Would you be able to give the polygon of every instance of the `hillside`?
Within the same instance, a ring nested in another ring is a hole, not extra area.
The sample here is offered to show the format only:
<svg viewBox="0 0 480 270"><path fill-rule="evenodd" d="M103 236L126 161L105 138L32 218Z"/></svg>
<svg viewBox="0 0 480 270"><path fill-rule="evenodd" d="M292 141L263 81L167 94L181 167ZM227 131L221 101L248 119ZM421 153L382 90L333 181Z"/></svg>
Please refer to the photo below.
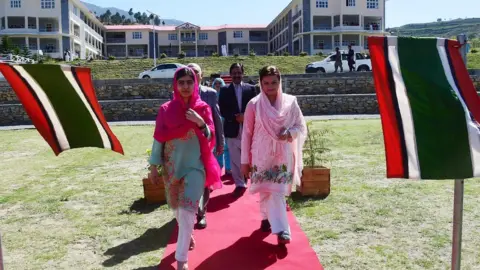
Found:
<svg viewBox="0 0 480 270"><path fill-rule="evenodd" d="M480 38L480 18L470 18L466 19L459 19L447 21L443 21L427 23L408 24L400 27L388 28L385 30L393 35L402 36L429 37L443 37L448 38L464 33L469 37L472 38L475 36Z"/></svg>
<svg viewBox="0 0 480 270"><path fill-rule="evenodd" d="M86 2L82 1L82 2L92 13L96 13L98 17L99 16L104 13L108 10L110 10L112 14L114 14L118 12L121 16L123 15L128 18L130 17L130 16L127 11L118 8L112 7L102 7ZM163 18L160 20L165 21L165 25L179 25L185 22L173 19L165 19ZM141 11L142 13L145 11Z"/></svg>

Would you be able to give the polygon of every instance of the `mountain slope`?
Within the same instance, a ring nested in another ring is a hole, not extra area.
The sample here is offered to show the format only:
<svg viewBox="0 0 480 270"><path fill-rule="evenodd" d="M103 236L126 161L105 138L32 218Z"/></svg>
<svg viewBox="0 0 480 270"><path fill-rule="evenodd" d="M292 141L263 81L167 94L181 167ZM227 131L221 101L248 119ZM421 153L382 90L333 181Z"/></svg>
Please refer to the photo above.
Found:
<svg viewBox="0 0 480 270"><path fill-rule="evenodd" d="M480 18L470 18L466 19L460 19L445 21L426 23L409 24L400 27L388 28L386 30L394 35L403 36L428 37L441 37L450 38L463 33L471 37L475 36L480 36Z"/></svg>
<svg viewBox="0 0 480 270"><path fill-rule="evenodd" d="M97 17L98 16L105 13L109 9L113 15L117 12L121 15L123 15L127 18L131 18L127 11L118 8L112 7L106 7L106 8L82 1L82 2L92 13L96 13ZM173 19L165 19L161 18L162 21L165 21L165 25L179 25L185 22ZM139 10L134 10L135 13ZM145 11L139 11L143 13Z"/></svg>

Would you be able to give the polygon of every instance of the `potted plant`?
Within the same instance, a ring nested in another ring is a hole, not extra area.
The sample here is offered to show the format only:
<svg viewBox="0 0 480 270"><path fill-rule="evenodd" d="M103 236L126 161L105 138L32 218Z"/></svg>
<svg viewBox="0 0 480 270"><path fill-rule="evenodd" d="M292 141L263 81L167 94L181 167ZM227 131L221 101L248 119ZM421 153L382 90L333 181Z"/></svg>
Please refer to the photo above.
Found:
<svg viewBox="0 0 480 270"><path fill-rule="evenodd" d="M147 204L156 203L161 203L165 202L166 198L165 197L165 188L164 183L162 178L158 185L152 184L150 179L150 174L149 172L147 177L143 178L144 197ZM163 168L160 166L158 166L158 173L161 178L163 175ZM148 159L147 160L149 159L151 154L151 150L149 149L146 151ZM148 166L147 169L148 171Z"/></svg>
<svg viewBox="0 0 480 270"><path fill-rule="evenodd" d="M327 197L330 192L330 169L322 165L325 161L324 154L331 150L326 147L327 142L325 135L330 132L326 129L322 130L314 129L312 120L307 123L307 137L304 145L303 154L303 158L304 166L301 181L300 191L303 196L312 196Z"/></svg>

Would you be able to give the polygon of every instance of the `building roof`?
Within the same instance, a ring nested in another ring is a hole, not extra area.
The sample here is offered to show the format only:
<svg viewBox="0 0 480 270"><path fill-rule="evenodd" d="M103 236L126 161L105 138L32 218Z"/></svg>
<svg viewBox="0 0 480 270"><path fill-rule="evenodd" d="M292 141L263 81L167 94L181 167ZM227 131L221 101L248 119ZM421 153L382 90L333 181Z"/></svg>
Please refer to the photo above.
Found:
<svg viewBox="0 0 480 270"><path fill-rule="evenodd" d="M225 24L218 26L200 26L200 30L207 31L214 31L226 29L266 29L267 25L240 24ZM153 30L153 25L142 25L136 24L138 25L105 25L106 30ZM155 26L155 31L175 31L177 27L175 26Z"/></svg>

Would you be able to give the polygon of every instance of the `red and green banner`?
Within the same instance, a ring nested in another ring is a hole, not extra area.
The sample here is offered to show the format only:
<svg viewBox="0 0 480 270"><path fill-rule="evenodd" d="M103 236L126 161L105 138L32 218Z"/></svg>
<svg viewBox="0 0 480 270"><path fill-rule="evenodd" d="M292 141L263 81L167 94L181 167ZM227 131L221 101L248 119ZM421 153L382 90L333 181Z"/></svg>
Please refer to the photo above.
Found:
<svg viewBox="0 0 480 270"><path fill-rule="evenodd" d="M368 41L372 64L373 75L382 123L386 153L387 178L426 179L460 179L480 177L480 100L459 52L460 45L457 41L439 38L383 37L369 37Z"/></svg>
<svg viewBox="0 0 480 270"><path fill-rule="evenodd" d="M0 70L15 92L35 127L57 156L65 150L87 147L108 148L123 155L122 145L111 130L104 116L99 103L96 97L89 68L75 67L60 65L28 64L12 64L0 63Z"/></svg>

